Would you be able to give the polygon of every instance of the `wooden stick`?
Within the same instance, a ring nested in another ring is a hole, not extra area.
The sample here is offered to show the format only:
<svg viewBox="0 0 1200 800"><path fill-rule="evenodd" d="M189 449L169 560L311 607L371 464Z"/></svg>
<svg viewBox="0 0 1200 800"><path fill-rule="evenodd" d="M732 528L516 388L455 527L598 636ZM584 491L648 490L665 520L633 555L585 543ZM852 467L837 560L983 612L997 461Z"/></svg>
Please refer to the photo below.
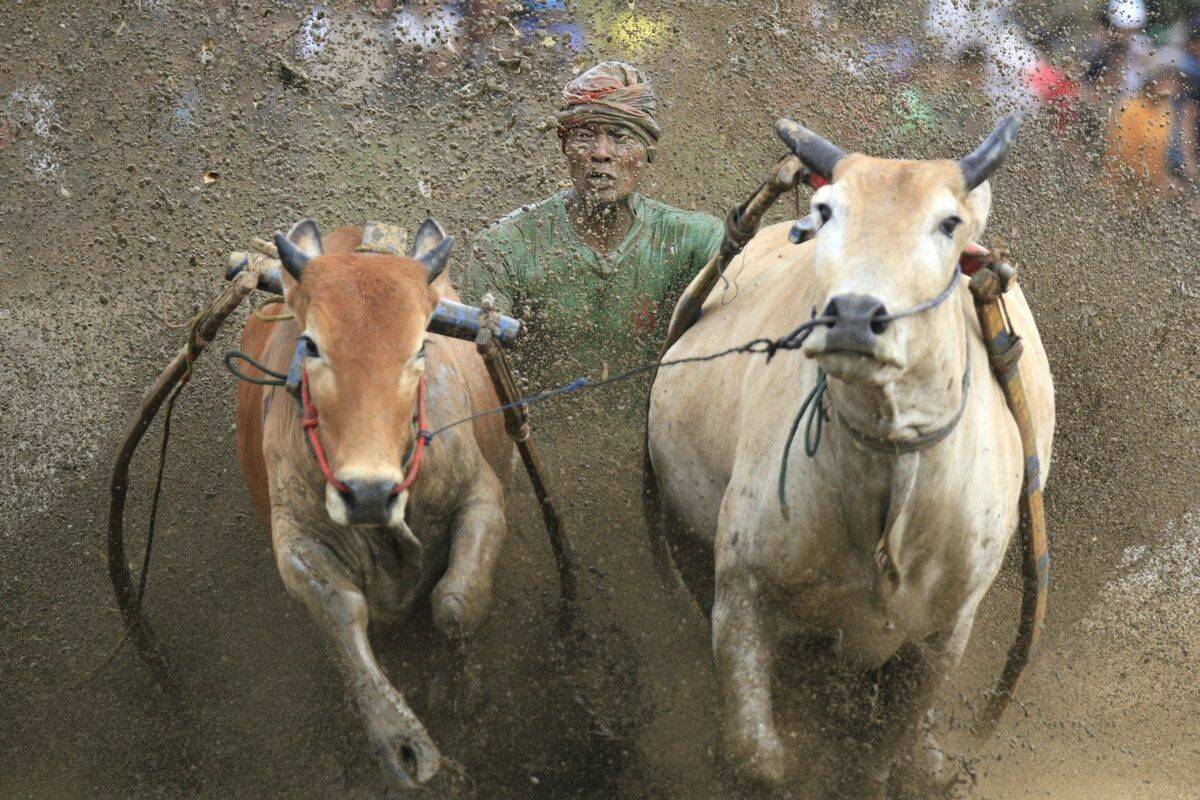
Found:
<svg viewBox="0 0 1200 800"><path fill-rule="evenodd" d="M660 356L664 356L670 348L698 319L703 304L732 260L757 233L763 217L783 193L796 187L801 180L807 177L807 171L796 155L788 155L778 162L764 181L747 201L731 210L726 220L726 234L718 250L693 281L676 306Z"/></svg>
<svg viewBox="0 0 1200 800"><path fill-rule="evenodd" d="M560 624L564 631L569 630L577 598L577 585L574 550L566 533L561 512L545 468L533 440L527 410L520 405L504 409L506 431L516 444L538 500L555 560L559 578L561 607ZM522 398L506 356L497 344L493 325L485 321L487 316L498 317L484 300L476 346L485 363L502 405L517 403Z"/></svg>
<svg viewBox="0 0 1200 800"><path fill-rule="evenodd" d="M1000 718L1017 691L1023 673L1036 651L1045 617L1048 597L1049 567L1048 540L1036 443L1036 432L1019 371L1019 361L1022 350L1021 338L1009 328L1001 307L1001 297L1011 284L1012 266L996 259L974 274L970 286L992 367L1020 433L1025 465L1020 502L1020 524L1023 547L1023 584L1021 613L1017 635L1009 651L1004 668L982 715L983 735L989 735L996 727Z"/></svg>
<svg viewBox="0 0 1200 800"><path fill-rule="evenodd" d="M128 426L117 451L111 478L108 535L108 570L117 603L129 636L142 660L149 665L158 683L168 692L174 688L166 660L158 646L154 633L143 616L137 589L130 573L124 545L124 516L129 479L129 466L137 447L161 406L215 336L226 319L257 287L258 275L256 270L248 268L227 284L189 331L189 339L148 390Z"/></svg>

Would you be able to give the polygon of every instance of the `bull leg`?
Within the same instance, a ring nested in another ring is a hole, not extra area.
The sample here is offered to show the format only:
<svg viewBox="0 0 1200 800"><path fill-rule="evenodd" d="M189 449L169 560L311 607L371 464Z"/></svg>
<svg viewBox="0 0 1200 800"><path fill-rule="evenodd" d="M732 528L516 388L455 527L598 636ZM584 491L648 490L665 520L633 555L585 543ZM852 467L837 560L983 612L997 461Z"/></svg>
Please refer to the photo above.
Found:
<svg viewBox="0 0 1200 800"><path fill-rule="evenodd" d="M272 526L278 568L288 592L306 605L313 619L335 645L344 679L364 725L369 740L385 774L395 785L406 787L425 783L439 771L442 757L422 724L384 674L374 656L368 636L368 603L346 566L335 553L319 542L298 534L288 521L276 514Z"/></svg>
<svg viewBox="0 0 1200 800"><path fill-rule="evenodd" d="M742 569L718 571L713 616L713 644L717 675L724 703L724 743L727 758L744 777L763 788L776 789L782 785L785 775L785 750L776 730L771 693L771 673L774 657L774 643L769 637L758 598L754 594L749 576Z"/></svg>
<svg viewBox="0 0 1200 800"><path fill-rule="evenodd" d="M932 734L933 713L932 704L934 695L941 683L959 661L966 647L973 624L978 602L978 598L961 609L957 622L949 635L936 635L900 654L904 657L886 677L887 683L885 687L893 699L889 701L896 713L894 717L891 784L895 795L901 800L949 797L955 780L955 774L946 774L945 759Z"/></svg>
<svg viewBox="0 0 1200 800"><path fill-rule="evenodd" d="M946 653L944 636L936 640L906 645L883 667L881 674L878 712L871 725L871 752L862 763L866 774L859 773L859 794L849 795L883 799L888 782L899 787L897 797L907 800L927 800L946 796L947 786L939 779L940 765L926 725L936 690L947 673L951 660Z"/></svg>
<svg viewBox="0 0 1200 800"><path fill-rule="evenodd" d="M432 595L432 607L435 626L450 638L458 638L471 633L483 622L489 609L493 582L493 573L505 532L505 505L501 486L495 475L487 468L480 471L478 479L459 510L454 523L448 566Z"/></svg>
<svg viewBox="0 0 1200 800"><path fill-rule="evenodd" d="M484 701L481 672L468 636L486 619L490 605L494 570L506 529L504 498L499 481L490 470L484 470L455 519L447 570L435 588L432 597L432 612L436 628L450 638L454 668L450 672L450 680L436 679L431 685L430 702L438 706L449 706L458 714L477 712Z"/></svg>

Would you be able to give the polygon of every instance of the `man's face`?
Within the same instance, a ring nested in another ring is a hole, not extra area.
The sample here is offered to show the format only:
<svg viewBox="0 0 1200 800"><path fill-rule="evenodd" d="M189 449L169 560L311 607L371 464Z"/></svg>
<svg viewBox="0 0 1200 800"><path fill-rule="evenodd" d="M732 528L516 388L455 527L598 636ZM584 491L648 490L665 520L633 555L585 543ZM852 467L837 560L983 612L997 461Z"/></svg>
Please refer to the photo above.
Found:
<svg viewBox="0 0 1200 800"><path fill-rule="evenodd" d="M591 123L571 128L566 135L564 147L572 182L578 195L587 202L598 205L611 205L625 200L636 188L647 163L647 150L641 139L626 127L610 123Z"/></svg>

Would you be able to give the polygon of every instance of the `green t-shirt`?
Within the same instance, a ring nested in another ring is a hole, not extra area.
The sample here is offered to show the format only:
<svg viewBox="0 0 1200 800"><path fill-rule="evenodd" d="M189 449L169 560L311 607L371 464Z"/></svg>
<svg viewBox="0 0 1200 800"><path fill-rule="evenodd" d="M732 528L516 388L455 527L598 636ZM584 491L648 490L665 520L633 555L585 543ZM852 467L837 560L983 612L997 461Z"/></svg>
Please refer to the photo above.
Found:
<svg viewBox="0 0 1200 800"><path fill-rule="evenodd" d="M632 200L635 219L624 241L608 254L600 254L580 240L568 219L564 191L534 205L518 209L484 232L473 242L461 284L465 301L477 303L485 292L492 292L501 306L523 320L527 333L517 348L519 361L532 378L561 380L580 375L599 376L605 366L617 371L655 356L678 296L720 245L724 228L718 219L702 213L690 212L635 195Z"/></svg>

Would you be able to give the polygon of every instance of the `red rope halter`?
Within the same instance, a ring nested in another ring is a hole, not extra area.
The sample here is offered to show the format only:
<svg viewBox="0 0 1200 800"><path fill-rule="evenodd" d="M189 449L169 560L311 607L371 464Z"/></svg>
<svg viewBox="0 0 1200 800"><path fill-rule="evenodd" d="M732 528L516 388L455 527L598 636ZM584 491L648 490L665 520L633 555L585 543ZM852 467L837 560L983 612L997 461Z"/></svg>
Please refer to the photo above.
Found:
<svg viewBox="0 0 1200 800"><path fill-rule="evenodd" d="M340 492L347 493L350 489L335 477L330 467L317 433L318 421L318 413L310 398L307 369L302 369L300 389L302 414L301 423L320 469L327 482ZM426 419L426 384L424 374L418 380L416 407L413 418L418 428L415 442L404 480L390 492L393 496L408 490L416 480L421 466L423 454L429 439L429 431Z"/></svg>

